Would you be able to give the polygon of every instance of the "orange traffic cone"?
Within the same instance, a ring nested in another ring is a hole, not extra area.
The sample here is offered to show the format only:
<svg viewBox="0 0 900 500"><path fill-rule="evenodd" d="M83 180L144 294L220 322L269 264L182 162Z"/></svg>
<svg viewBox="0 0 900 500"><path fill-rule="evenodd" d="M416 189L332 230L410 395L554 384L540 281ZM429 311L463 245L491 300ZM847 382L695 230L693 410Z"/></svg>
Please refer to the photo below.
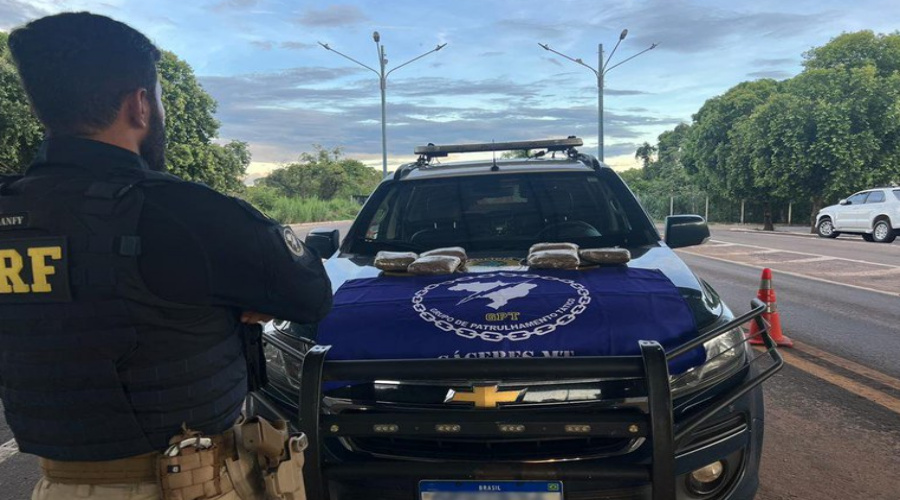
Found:
<svg viewBox="0 0 900 500"><path fill-rule="evenodd" d="M762 270L761 284L758 293L758 299L767 305L765 312L762 314L762 318L769 326L768 332L773 341L780 347L793 347L793 341L783 334L779 315L776 304L776 295L772 283L772 271L768 267ZM756 345L764 345L763 339L759 334L759 330L756 320L752 321L749 336L749 343Z"/></svg>

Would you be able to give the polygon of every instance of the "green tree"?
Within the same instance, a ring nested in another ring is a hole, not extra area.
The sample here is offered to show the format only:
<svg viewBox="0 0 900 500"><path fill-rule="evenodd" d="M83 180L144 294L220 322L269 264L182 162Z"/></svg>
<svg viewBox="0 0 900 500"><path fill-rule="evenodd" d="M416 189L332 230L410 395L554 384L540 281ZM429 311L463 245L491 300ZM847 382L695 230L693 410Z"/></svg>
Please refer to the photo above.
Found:
<svg viewBox="0 0 900 500"><path fill-rule="evenodd" d="M628 170L620 174L623 179L640 198L645 207L655 219L659 219L669 214L671 197L677 197L686 200L699 198L704 194L703 190L685 168L682 159L684 148L691 126L683 123L673 129L660 134L655 145L645 142L636 150L635 158L641 160L642 168Z"/></svg>
<svg viewBox="0 0 900 500"><path fill-rule="evenodd" d="M509 151L504 152L501 156L502 159L526 159L530 158L530 150L515 150Z"/></svg>
<svg viewBox="0 0 900 500"><path fill-rule="evenodd" d="M30 162L42 138L42 127L32 113L8 49L7 40L7 34L0 32L0 175L17 173L23 170Z"/></svg>
<svg viewBox="0 0 900 500"><path fill-rule="evenodd" d="M708 100L693 117L692 125L664 132L655 146L645 143L635 154L644 162L643 183L629 181L638 192L658 192L666 185L703 186L721 196L764 203L766 226L771 227L771 203L777 199L797 200L802 197L809 200L813 217L824 204L858 189L900 181L900 33L884 34L863 31L843 34L805 53L804 72L780 83L769 79L740 83L721 95Z"/></svg>
<svg viewBox="0 0 900 500"><path fill-rule="evenodd" d="M817 211L828 201L837 199L859 189L886 184L900 176L900 73L880 77L876 66L870 66L810 69L787 82L783 93L772 98L756 112L743 132L756 177L756 184L781 196L807 196L812 202L811 225Z"/></svg>
<svg viewBox="0 0 900 500"><path fill-rule="evenodd" d="M867 66L874 66L879 76L888 76L900 70L900 33L896 32L889 34L876 34L870 30L866 30L857 32L840 34L825 45L811 49L804 54L804 65L807 70L824 69L846 69L861 68Z"/></svg>
<svg viewBox="0 0 900 500"><path fill-rule="evenodd" d="M649 143L645 142L636 150L634 158L642 162L643 172L646 177L649 171L649 168L657 152L657 148Z"/></svg>
<svg viewBox="0 0 900 500"><path fill-rule="evenodd" d="M617 173L628 186L639 198L648 195L654 194L655 190L651 182L644 177L644 173L642 168L633 168L623 171Z"/></svg>
<svg viewBox="0 0 900 500"><path fill-rule="evenodd" d="M665 164L673 166L682 166L682 156L684 144L690 131L690 125L685 123L681 123L672 130L664 132L658 136L658 143L657 148L659 161Z"/></svg>
<svg viewBox="0 0 900 500"><path fill-rule="evenodd" d="M159 65L159 72L163 93L162 99L166 110L167 152L167 167L170 172L187 180L204 183L220 191L237 192L243 188L242 179L250 162L250 156L246 143L234 140L222 146L211 141L217 136L220 124L215 118L216 102L200 85L189 65L170 52L163 52Z"/></svg>
<svg viewBox="0 0 900 500"><path fill-rule="evenodd" d="M201 182L221 191L236 192L242 189L242 179L250 162L250 156L246 143L235 141L222 145L212 142L218 132L219 124L213 116L216 106L214 99L199 85L190 66L170 52L164 52L158 67L166 110L167 146L167 168L174 174L187 180ZM43 136L42 127L33 115L8 51L6 33L0 33L0 175L24 171L31 160Z"/></svg>
<svg viewBox="0 0 900 500"><path fill-rule="evenodd" d="M381 175L374 169L356 160L343 157L342 148L326 149L319 145L314 145L314 153L302 153L299 161L278 169L259 181L261 185L276 189L282 196L301 198L317 198L323 200L330 200L337 197L349 197L353 195L368 195L381 180Z"/></svg>
<svg viewBox="0 0 900 500"><path fill-rule="evenodd" d="M689 173L699 176L702 183L707 185L718 192L737 199L751 198L759 195L754 186L752 170L747 157L742 151L735 151L734 134L740 122L747 119L755 109L777 91L777 81L766 79L749 82L743 82L730 89L723 95L709 99L693 117L693 123L684 143L684 151L681 159Z"/></svg>
<svg viewBox="0 0 900 500"><path fill-rule="evenodd" d="M656 145L652 146L646 143L637 150L636 158L641 157L644 168L644 174L647 179L665 181L672 183L674 188L685 187L684 183L688 181L682 159L684 144L690 129L689 125L681 123L672 130L664 132L658 136ZM655 159L651 156L655 154Z"/></svg>
<svg viewBox="0 0 900 500"><path fill-rule="evenodd" d="M694 116L694 123L685 134L681 159L685 166L687 173L695 175L699 184L707 186L715 192L739 200L749 199L764 202L764 229L773 230L771 211L772 194L758 188L752 166L753 157L739 134L752 113L771 96L778 92L779 84L775 80L763 79L738 84L722 95L708 100Z"/></svg>

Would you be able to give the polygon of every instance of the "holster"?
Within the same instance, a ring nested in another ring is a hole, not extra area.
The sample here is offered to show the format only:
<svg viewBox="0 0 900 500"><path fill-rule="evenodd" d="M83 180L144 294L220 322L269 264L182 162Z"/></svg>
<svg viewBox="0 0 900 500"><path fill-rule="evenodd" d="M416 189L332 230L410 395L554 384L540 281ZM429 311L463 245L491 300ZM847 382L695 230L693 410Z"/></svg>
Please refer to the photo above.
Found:
<svg viewBox="0 0 900 500"><path fill-rule="evenodd" d="M304 451L308 445L305 435L296 436L290 437L287 448L287 457L271 472L264 476L266 493L269 498L283 500L306 500L304 479L302 473L304 462Z"/></svg>
<svg viewBox="0 0 900 500"><path fill-rule="evenodd" d="M282 420L271 422L257 416L246 420L241 426L241 443L247 449L256 452L260 466L264 470L276 467L283 459L286 453L286 443L288 439L288 425L286 421Z"/></svg>
<svg viewBox="0 0 900 500"><path fill-rule="evenodd" d="M255 461L261 470L266 498L273 500L306 500L305 489L302 472L304 461L303 453L307 446L307 441L305 435L290 436L287 422L282 420L269 422L259 417L253 417L240 424L240 430L236 431L237 442L243 453L255 454Z"/></svg>

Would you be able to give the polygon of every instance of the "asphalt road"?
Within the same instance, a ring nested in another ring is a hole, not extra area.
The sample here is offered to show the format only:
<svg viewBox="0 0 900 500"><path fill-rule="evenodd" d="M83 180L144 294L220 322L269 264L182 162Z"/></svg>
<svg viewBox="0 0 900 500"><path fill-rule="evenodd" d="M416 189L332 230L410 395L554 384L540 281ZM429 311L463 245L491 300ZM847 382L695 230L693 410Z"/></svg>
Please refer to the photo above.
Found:
<svg viewBox="0 0 900 500"><path fill-rule="evenodd" d="M797 276L783 274L774 270L773 279L784 328L791 337L896 377L900 377L900 316L900 298L859 288L815 281ZM694 248L679 252L696 274L710 282L732 308L741 311L746 309L751 298L755 296L760 278L760 271L752 267L714 260L694 254ZM771 237L776 238L795 240L789 237ZM900 255L895 262L900 266Z"/></svg>
<svg viewBox="0 0 900 500"><path fill-rule="evenodd" d="M767 424L759 500L820 499L900 499L900 418L900 298L887 292L866 290L866 277L871 271L892 276L894 266L900 266L900 241L891 245L879 245L843 237L833 241L797 236L714 230L713 243L679 252L699 276L709 281L736 312L745 311L757 290L760 266L772 265L776 270L774 279L785 333L797 342L797 347L786 354L788 366L766 384ZM0 499L27 499L38 476L35 458L15 452L10 432L0 415ZM828 270L846 264L845 260L867 262L854 269L855 275L836 273ZM302 236L309 228L328 226L346 231L347 223L301 225L294 228ZM817 279L844 280L846 284L817 281L803 277L804 272ZM768 260L758 247L770 250ZM779 264L793 274L778 272ZM819 266L803 266L810 259ZM729 251L722 244L736 246Z"/></svg>
<svg viewBox="0 0 900 500"><path fill-rule="evenodd" d="M900 480L893 471L900 470L900 347L900 298L879 292L774 272L774 280L784 333L797 342L797 348L785 351L788 365L766 385L767 422L759 500L832 498L839 499L900 499ZM783 251L815 253L828 257L890 263L900 266L900 245L877 245L861 241L826 240L795 236L713 231L714 241L761 246ZM745 311L757 290L761 271L748 264L741 253L736 257L737 264L694 254L703 247L678 252L697 274L710 283L736 312Z"/></svg>
<svg viewBox="0 0 900 500"><path fill-rule="evenodd" d="M837 258L865 261L896 266L900 264L900 239L890 244L883 244L866 242L859 236L843 235L835 239L820 238L811 234L803 233L798 234L778 232L774 233L752 230L745 230L737 231L730 228L714 228L712 232L715 240L731 243L754 245L768 248L822 255Z"/></svg>

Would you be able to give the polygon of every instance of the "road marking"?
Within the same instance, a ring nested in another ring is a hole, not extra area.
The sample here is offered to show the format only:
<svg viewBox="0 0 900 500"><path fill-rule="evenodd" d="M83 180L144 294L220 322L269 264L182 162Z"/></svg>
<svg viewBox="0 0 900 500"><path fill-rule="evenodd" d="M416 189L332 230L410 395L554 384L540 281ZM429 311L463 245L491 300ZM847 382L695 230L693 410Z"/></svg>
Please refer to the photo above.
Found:
<svg viewBox="0 0 900 500"><path fill-rule="evenodd" d="M893 274L900 273L900 268L891 268L893 269L881 270L850 271L832 271L832 273L837 275L851 277L883 277L887 274Z"/></svg>
<svg viewBox="0 0 900 500"><path fill-rule="evenodd" d="M900 296L900 293L882 290L829 280L812 276L779 269L772 269L777 273L795 277L834 285L850 287L855 289L887 295L895 298ZM735 261L703 254L687 251L679 248L678 251L691 255L750 268L760 270L770 266L763 266Z"/></svg>
<svg viewBox="0 0 900 500"><path fill-rule="evenodd" d="M832 260L837 260L837 257L831 257L822 256L818 257L815 257L803 259L791 260L781 261L784 263L798 264L803 263L807 263L824 262Z"/></svg>
<svg viewBox="0 0 900 500"><path fill-rule="evenodd" d="M900 380L889 376L883 373L827 352L799 341L794 340L794 347L795 349L824 360L846 370L868 378L872 380L896 390L900 391Z"/></svg>
<svg viewBox="0 0 900 500"><path fill-rule="evenodd" d="M6 460L14 455L19 452L17 443L14 438L0 445L0 464Z"/></svg>
<svg viewBox="0 0 900 500"><path fill-rule="evenodd" d="M767 252L775 252L780 251L813 257L823 257L850 262L893 268L897 268L898 266L861 260L838 257L827 256L823 255L804 252L799 252L791 250L774 250L767 247L740 243L734 245L761 249ZM718 242L721 240L709 240Z"/></svg>
<svg viewBox="0 0 900 500"><path fill-rule="evenodd" d="M811 237L818 237L817 235L810 233L801 233L790 231L772 231L754 230L738 228L729 228L728 231L733 232L754 234L762 236L788 236L808 238Z"/></svg>
<svg viewBox="0 0 900 500"><path fill-rule="evenodd" d="M860 396L893 412L900 415L900 400L889 395L843 376L833 372L826 368L806 360L788 352L784 349L778 349L786 363L807 373L832 384L847 391Z"/></svg>

